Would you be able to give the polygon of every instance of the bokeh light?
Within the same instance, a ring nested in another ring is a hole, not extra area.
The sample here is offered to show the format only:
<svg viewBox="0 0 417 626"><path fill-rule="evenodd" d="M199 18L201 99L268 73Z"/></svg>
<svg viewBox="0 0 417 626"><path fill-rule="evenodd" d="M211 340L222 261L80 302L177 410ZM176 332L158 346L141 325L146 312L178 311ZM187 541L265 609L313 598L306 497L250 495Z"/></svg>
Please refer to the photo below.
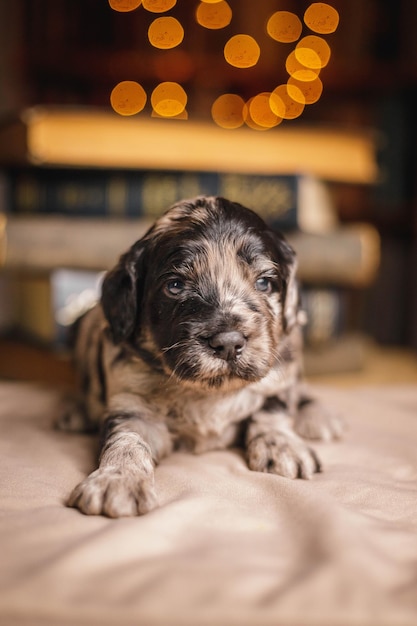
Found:
<svg viewBox="0 0 417 626"><path fill-rule="evenodd" d="M286 11L276 11L269 19L267 23L267 32L271 38L279 42L286 43L290 43L298 40L302 31L302 23L298 16L293 13Z"/></svg>
<svg viewBox="0 0 417 626"><path fill-rule="evenodd" d="M214 121L220 127L227 129L234 129L238 128L244 124L245 104L244 99L235 94L223 94L216 99L211 108L211 114Z"/></svg>
<svg viewBox="0 0 417 626"><path fill-rule="evenodd" d="M230 24L232 17L232 11L228 3L224 0L220 0L219 2L211 3L200 2L196 12L196 19L199 25L212 30L224 28Z"/></svg>
<svg viewBox="0 0 417 626"><path fill-rule="evenodd" d="M267 92L263 92L253 97L248 104L248 110L250 118L257 126L266 129L274 127L281 123L283 118L276 115L271 109L270 102L271 93Z"/></svg>
<svg viewBox="0 0 417 626"><path fill-rule="evenodd" d="M314 81L318 76L320 69L314 69L308 68L299 61L296 56L293 50L288 56L286 60L286 67L288 74L298 80L303 81Z"/></svg>
<svg viewBox="0 0 417 626"><path fill-rule="evenodd" d="M304 66L310 69L315 70L320 70L322 66L322 63L320 58L316 51L311 48L307 47L301 47L295 49L295 55L298 61Z"/></svg>
<svg viewBox="0 0 417 626"><path fill-rule="evenodd" d="M283 84L274 89L270 97L270 106L274 114L284 119L295 119L301 115L305 107L305 103L295 100L289 93L287 85ZM298 100L302 100L302 94L299 89ZM297 89L295 86L293 89Z"/></svg>
<svg viewBox="0 0 417 626"><path fill-rule="evenodd" d="M306 9L304 16L304 21L308 28L314 32L321 34L328 34L332 33L337 29L339 21L339 15L336 9L329 5L324 3L313 3Z"/></svg>
<svg viewBox="0 0 417 626"><path fill-rule="evenodd" d="M116 11L121 12L129 12L134 10L141 5L142 0L108 0L111 8Z"/></svg>
<svg viewBox="0 0 417 626"><path fill-rule="evenodd" d="M259 125L252 119L250 111L250 107L254 98L250 98L247 102L244 111L244 121L247 126L253 130L260 131L265 131L269 130L268 127Z"/></svg>
<svg viewBox="0 0 417 626"><path fill-rule="evenodd" d="M323 84L318 74L329 62L331 54L330 46L322 36L332 33L337 29L339 22L339 12L327 3L313 1L304 12L304 25L297 13L286 10L277 10L265 18L267 36L280 43L293 43L292 49L286 57L285 66L289 76L287 84L281 84L272 91L261 92L246 101L239 95L231 93L222 94L212 103L211 112L213 121L222 128L235 129L245 124L251 128L263 131L277 126L284 120L291 120L300 116L306 106L317 102L323 93ZM170 16L155 17L148 28L149 43L157 49L169 51L164 54L155 55L151 62L151 67L156 80L164 81L168 75L171 81L161 82L151 94L152 117L187 119L187 95L181 84L193 79L197 68L192 54L181 49L174 51L184 40L184 28L178 20ZM231 66L241 69L253 68L260 60L262 41L242 32L229 37L223 49L224 59ZM146 104L147 96L142 86L133 81L123 81L114 87L110 97L111 105L119 115L133 115L143 110ZM224 29L232 23L233 11L227 0L198 0L194 15L198 26L211 30ZM140 7L152 13L164 13L176 6L178 0L108 0L110 7L119 12L130 12ZM316 34L302 37L303 26Z"/></svg>
<svg viewBox="0 0 417 626"><path fill-rule="evenodd" d="M180 22L176 19L172 17L161 17L154 20L150 25L148 31L148 37L151 44L155 47L161 49L171 49L179 45L183 41L184 35L184 30Z"/></svg>
<svg viewBox="0 0 417 626"><path fill-rule="evenodd" d="M168 11L176 5L177 0L142 0L142 4L145 9L150 12L156 13L160 13Z"/></svg>
<svg viewBox="0 0 417 626"><path fill-rule="evenodd" d="M305 37L299 41L295 49L295 55L298 61L305 66L313 70L325 67L328 63L330 58L331 52L330 48L326 41L321 37L311 35Z"/></svg>
<svg viewBox="0 0 417 626"><path fill-rule="evenodd" d="M318 101L321 96L323 89L323 85L321 80L318 76L312 81L300 81L291 76L287 82L288 94L295 100L307 104L312 104Z"/></svg>
<svg viewBox="0 0 417 626"><path fill-rule="evenodd" d="M162 82L153 91L151 95L151 104L156 114L162 117L175 117L180 115L184 112L187 102L187 95L184 89L177 82Z"/></svg>
<svg viewBox="0 0 417 626"><path fill-rule="evenodd" d="M227 62L231 65L238 68L247 68L252 67L257 64L260 56L260 47L254 38L245 34L238 34L229 39L224 48L224 55Z"/></svg>
<svg viewBox="0 0 417 626"><path fill-rule="evenodd" d="M152 118L167 119L174 120L172 119L179 120L188 120L188 113L185 108L182 112L176 115L172 115L166 116L168 115L162 115L158 114L155 110L152 110L151 116Z"/></svg>
<svg viewBox="0 0 417 626"><path fill-rule="evenodd" d="M113 109L119 114L125 116L134 115L142 111L145 106L147 99L146 92L140 84L134 81L122 81L115 86L112 91L110 97L110 102Z"/></svg>

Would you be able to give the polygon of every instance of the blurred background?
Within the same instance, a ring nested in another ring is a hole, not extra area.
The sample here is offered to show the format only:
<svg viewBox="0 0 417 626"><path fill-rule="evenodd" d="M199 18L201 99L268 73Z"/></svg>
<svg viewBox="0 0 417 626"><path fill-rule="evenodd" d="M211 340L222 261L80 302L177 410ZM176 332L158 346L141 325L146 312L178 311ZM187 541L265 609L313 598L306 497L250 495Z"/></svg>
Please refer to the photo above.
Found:
<svg viewBox="0 0 417 626"><path fill-rule="evenodd" d="M310 320L306 328L307 370L311 376L364 371L369 346L398 349L413 361L417 347L417 37L417 9L412 0L353 0L328 2L339 12L340 21L336 31L322 35L331 49L330 61L319 71L324 91L316 103L304 107L301 115L269 130L246 129L261 142L279 140L280 134L294 132L301 147L310 141L310 130L343 133L339 136L366 137L372 141L377 177L369 180L336 180L334 176L320 176L325 186L310 201L312 206L321 202L333 214L332 227L323 229L315 243L297 220L287 228L296 248L300 246L303 301ZM255 94L268 92L288 80L286 57L296 44L277 42L266 34L267 19L277 11L294 12L301 20L312 3L301 0L227 0L233 16L229 24L219 29L203 28L195 20L199 1L180 0L165 13L176 18L184 28L184 41L168 51L149 45L148 28L158 15L142 6L131 12L114 11L106 0L0 0L0 119L3 129L33 106L43 105L64 110L100 110L123 121L110 107L110 94L119 81L137 81L148 95L160 81L177 81L187 93L187 120L163 120L168 125L201 124L218 129L212 119L212 103L223 93L234 93L247 103ZM48 252L47 221L68 213L69 200L58 201L72 187L76 211L68 219L106 218L105 199L93 216L86 191L108 184L110 174L130 185L136 168L123 168L116 162L103 173L93 164L72 167L70 173L60 164L44 166L13 158L17 147L0 131L0 237L0 322L0 376L66 380L65 331L68 309L87 306L94 298L100 278L100 264L75 262L64 268L51 260L50 267L22 267L27 245L44 256ZM230 36L246 32L260 43L261 52L258 63L244 70L224 61L223 49ZM276 173L288 177L282 183L291 184L293 211L302 210L299 171ZM39 228L19 239L26 214L44 219ZM348 240L338 276L329 276L333 250L339 252ZM150 125L155 123L149 99L137 117ZM28 189L46 204L28 204ZM386 376L395 376L396 361L391 361ZM235 130L222 130L227 141L233 141ZM242 178L236 184L242 189L249 184ZM74 291L83 296L74 306ZM175 161L171 169L179 175ZM160 174L153 164L152 175Z"/></svg>

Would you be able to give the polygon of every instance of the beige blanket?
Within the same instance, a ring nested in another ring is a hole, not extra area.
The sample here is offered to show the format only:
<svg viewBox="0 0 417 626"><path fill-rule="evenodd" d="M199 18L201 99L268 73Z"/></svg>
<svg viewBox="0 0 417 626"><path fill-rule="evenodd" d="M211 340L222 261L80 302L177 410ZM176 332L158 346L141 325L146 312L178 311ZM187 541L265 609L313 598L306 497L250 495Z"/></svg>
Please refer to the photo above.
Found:
<svg viewBox="0 0 417 626"><path fill-rule="evenodd" d="M95 438L54 432L51 425L57 405L56 393L15 383L0 384L0 623L8 626L23 625L264 626L415 626L417 622L417 386L358 389L353 391L322 389L322 397L344 409L351 426L344 442L317 445L325 470L311 481L292 481L275 476L249 472L239 451L215 452L196 457L180 452L165 460L155 472L161 507L143 518L113 520L85 516L64 506L63 501L75 484L94 467Z"/></svg>

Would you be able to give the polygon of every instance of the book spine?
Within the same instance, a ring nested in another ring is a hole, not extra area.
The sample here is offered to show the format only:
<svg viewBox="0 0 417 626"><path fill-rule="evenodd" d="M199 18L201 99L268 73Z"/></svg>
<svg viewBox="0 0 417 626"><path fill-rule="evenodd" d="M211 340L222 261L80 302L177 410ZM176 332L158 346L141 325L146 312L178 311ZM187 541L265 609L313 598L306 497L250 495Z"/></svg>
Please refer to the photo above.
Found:
<svg viewBox="0 0 417 626"><path fill-rule="evenodd" d="M233 171L246 174L274 175L307 172L324 180L365 184L374 183L378 177L378 169L375 160L375 136L361 129L357 131L304 125L300 128L282 128L276 133L254 133L250 128L241 128L229 133L211 123L189 121L185 124L167 124L165 120L150 120L134 116L128 119L98 109L42 107L24 109L18 122L0 125L0 162L5 165L18 164L32 164L52 167L56 166L110 168L170 169L174 167L181 171L193 171L228 172L232 166Z"/></svg>
<svg viewBox="0 0 417 626"><path fill-rule="evenodd" d="M101 270L110 268L115 264L119 256L144 235L153 220L139 219L79 219L60 216L38 216L10 216L0 224L0 264L10 269L49 270L60 267ZM287 235L298 256L300 281L310 284L364 287L375 277L379 258L379 240L376 232L371 226L359 224L350 226L341 226L333 232L323 235L299 232Z"/></svg>
<svg viewBox="0 0 417 626"><path fill-rule="evenodd" d="M180 200L200 195L219 195L253 208L275 227L284 230L291 230L298 227L299 175L255 175L203 172L153 171L114 171L58 170L33 168L10 171L9 210L12 214L58 214L77 217L158 217L170 206Z"/></svg>
<svg viewBox="0 0 417 626"><path fill-rule="evenodd" d="M380 239L377 231L373 226L363 223L354 224L341 226L333 232L325 234L299 232L289 233L287 237L297 254L299 266L299 278L306 283L317 283L336 286L349 285L357 287L365 287L373 281L377 273L380 260Z"/></svg>

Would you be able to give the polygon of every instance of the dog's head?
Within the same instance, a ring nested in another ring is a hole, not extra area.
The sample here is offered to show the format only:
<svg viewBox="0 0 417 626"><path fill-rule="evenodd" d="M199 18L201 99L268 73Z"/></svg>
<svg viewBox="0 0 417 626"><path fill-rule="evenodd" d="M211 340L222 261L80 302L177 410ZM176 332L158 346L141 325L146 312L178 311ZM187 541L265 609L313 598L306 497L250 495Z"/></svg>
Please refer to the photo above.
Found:
<svg viewBox="0 0 417 626"><path fill-rule="evenodd" d="M296 265L294 252L281 236L268 228L261 218L245 207L221 198L198 197L194 200L177 203L160 218L142 239L135 243L103 281L102 305L115 342L128 342L150 363L181 383L205 389L231 389L262 379L279 358L280 343L296 323L298 298L294 275Z"/></svg>

